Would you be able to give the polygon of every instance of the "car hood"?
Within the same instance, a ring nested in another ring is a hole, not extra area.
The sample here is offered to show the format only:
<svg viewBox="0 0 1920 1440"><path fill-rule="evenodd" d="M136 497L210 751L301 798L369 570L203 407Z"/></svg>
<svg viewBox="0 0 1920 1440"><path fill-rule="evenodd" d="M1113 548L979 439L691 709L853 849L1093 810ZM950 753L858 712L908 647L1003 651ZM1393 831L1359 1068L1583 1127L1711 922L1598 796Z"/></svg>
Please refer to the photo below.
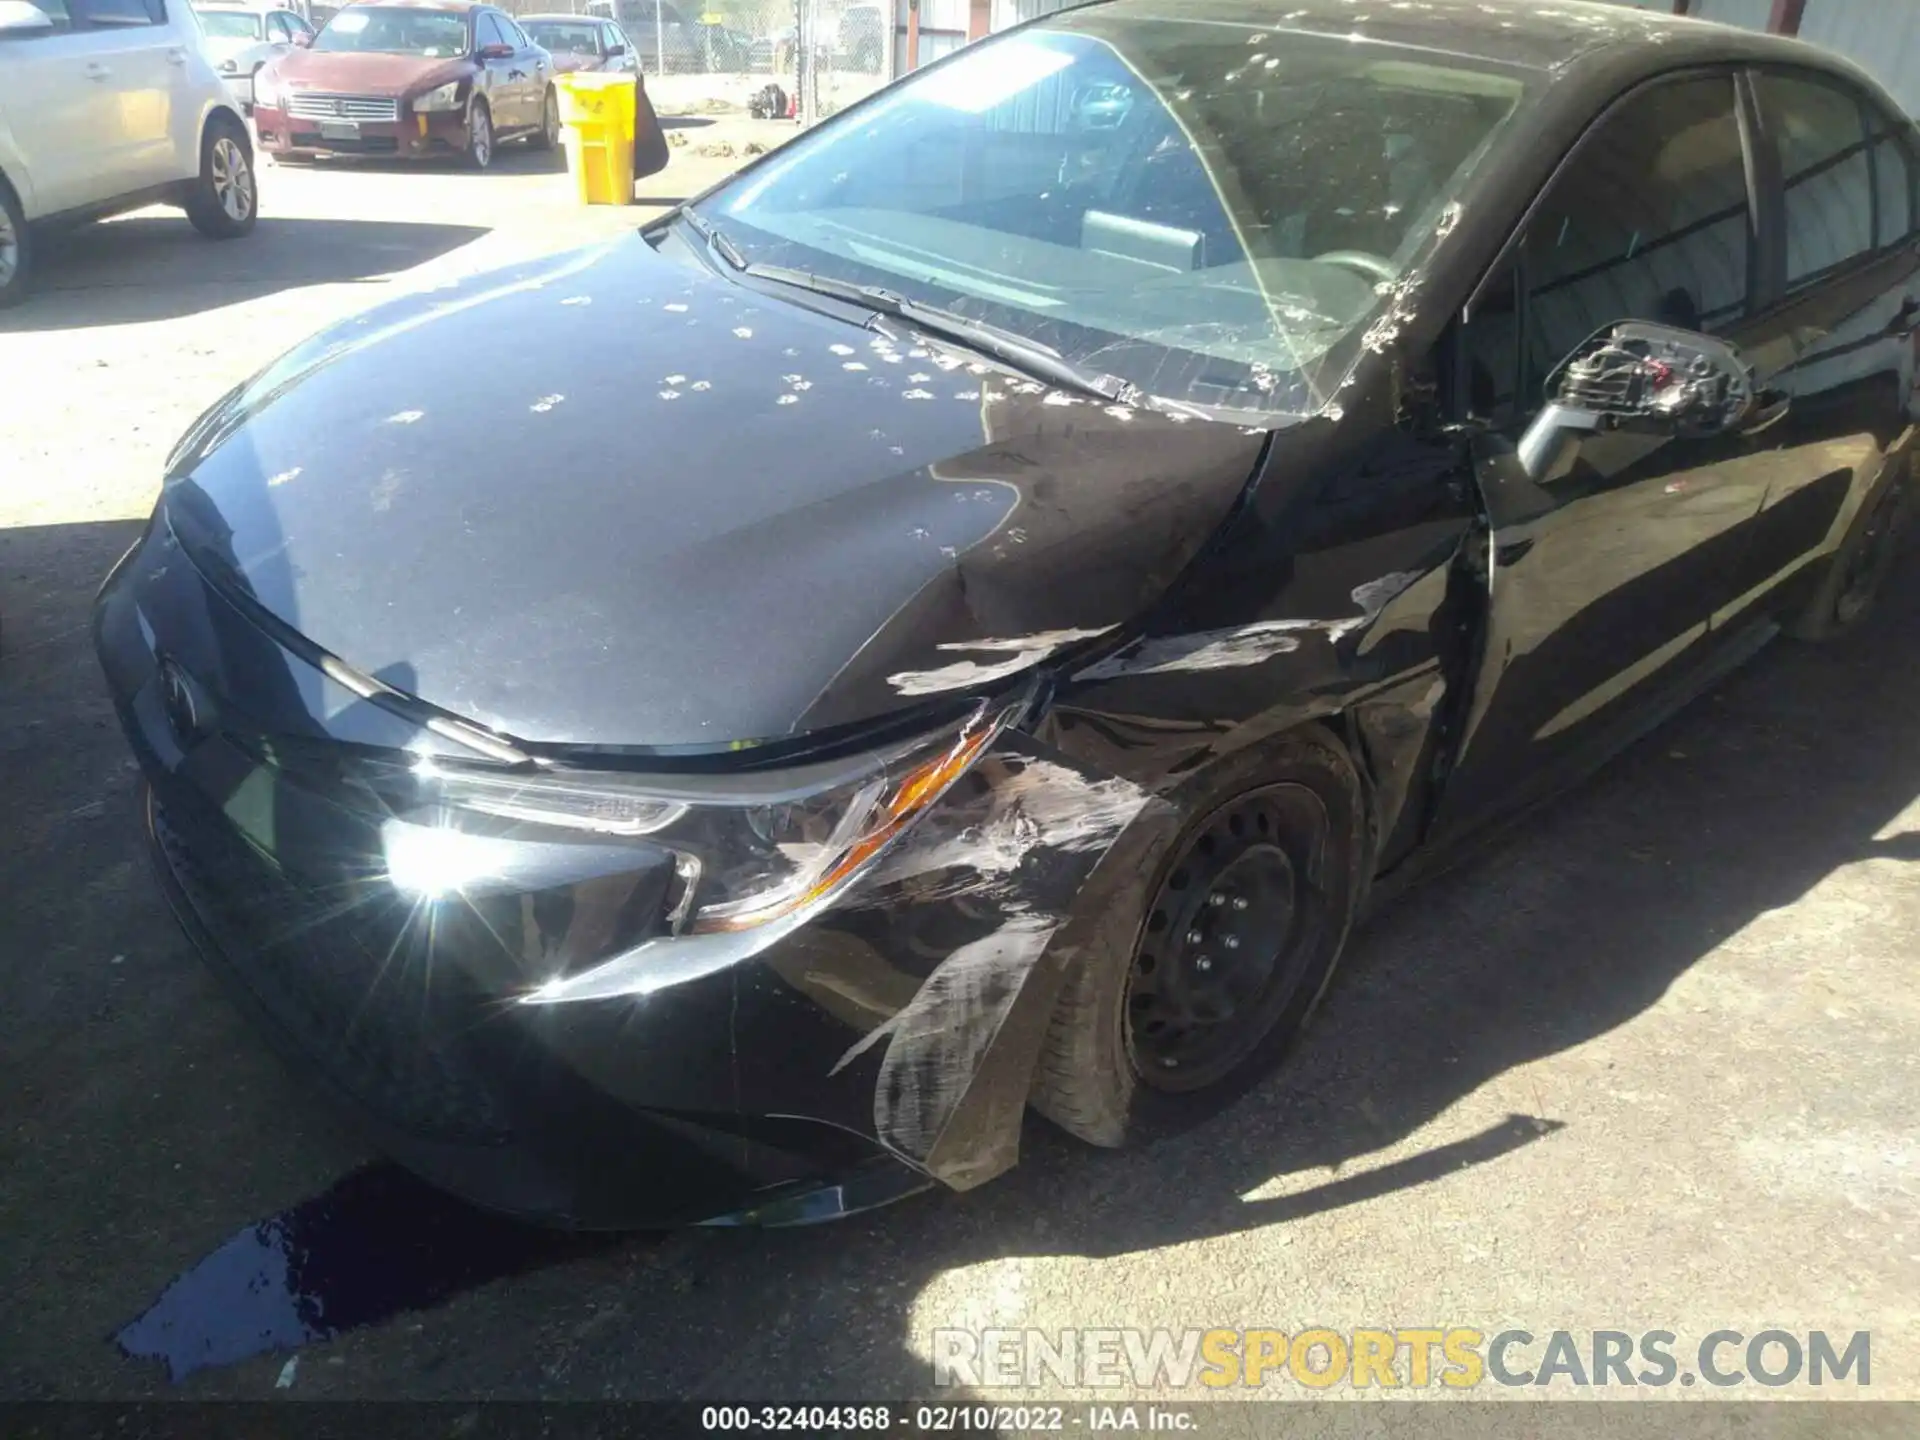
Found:
<svg viewBox="0 0 1920 1440"><path fill-rule="evenodd" d="M275 63L274 74L283 89L372 96L405 96L460 77L467 69L462 57L429 57L351 52L323 52L294 48Z"/></svg>
<svg viewBox="0 0 1920 1440"><path fill-rule="evenodd" d="M975 363L967 353L876 333L660 256L640 236L413 295L323 333L238 389L200 421L170 458L162 508L196 563L356 670L524 742L669 747L765 740L863 719L1011 674L1128 621L1163 592L1237 503L1265 444L1265 431L1071 396Z"/></svg>

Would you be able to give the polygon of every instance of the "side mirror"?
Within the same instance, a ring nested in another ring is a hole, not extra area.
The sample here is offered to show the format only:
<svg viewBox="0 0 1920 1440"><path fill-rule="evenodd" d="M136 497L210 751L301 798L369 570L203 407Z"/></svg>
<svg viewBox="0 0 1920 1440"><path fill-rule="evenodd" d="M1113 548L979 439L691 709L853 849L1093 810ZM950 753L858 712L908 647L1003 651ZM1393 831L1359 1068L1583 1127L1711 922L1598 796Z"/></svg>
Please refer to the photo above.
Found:
<svg viewBox="0 0 1920 1440"><path fill-rule="evenodd" d="M625 44L621 43L613 43L608 46L606 53L610 56L621 56L627 53L627 48Z"/></svg>
<svg viewBox="0 0 1920 1440"><path fill-rule="evenodd" d="M12 37L23 38L55 31L58 27L49 14L27 0L0 0L0 38Z"/></svg>
<svg viewBox="0 0 1920 1440"><path fill-rule="evenodd" d="M1705 437L1737 429L1755 407L1753 374L1733 344L1696 332L1644 322L1623 322L1603 329L1576 349L1547 379L1547 404L1519 441L1518 455L1527 475L1537 483L1549 474L1572 438L1579 434L1618 430L1640 434Z"/></svg>
<svg viewBox="0 0 1920 1440"><path fill-rule="evenodd" d="M482 45L476 53L478 59L485 61L510 59L514 57L516 52L512 46L498 43Z"/></svg>
<svg viewBox="0 0 1920 1440"><path fill-rule="evenodd" d="M298 31L293 34L291 43L297 48L310 48L314 40L314 36L311 32L303 31Z"/></svg>

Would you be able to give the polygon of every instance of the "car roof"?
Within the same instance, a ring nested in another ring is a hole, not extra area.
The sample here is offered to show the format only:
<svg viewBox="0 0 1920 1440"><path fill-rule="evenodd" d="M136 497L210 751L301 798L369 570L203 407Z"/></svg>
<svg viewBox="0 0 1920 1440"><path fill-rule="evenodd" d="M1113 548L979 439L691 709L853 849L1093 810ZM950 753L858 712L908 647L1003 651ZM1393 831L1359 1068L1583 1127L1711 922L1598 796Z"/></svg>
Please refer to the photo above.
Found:
<svg viewBox="0 0 1920 1440"><path fill-rule="evenodd" d="M1801 62L1826 53L1801 42L1706 21L1597 0L1379 0L1365 5L1352 0L1105 0L1092 11L1148 19L1186 19L1357 38L1544 72L1563 71L1600 52L1639 47L1674 53L1683 60L1785 58Z"/></svg>
<svg viewBox="0 0 1920 1440"><path fill-rule="evenodd" d="M402 8L463 13L482 8L493 9L499 8L489 0L352 0L341 9L362 8Z"/></svg>
<svg viewBox="0 0 1920 1440"><path fill-rule="evenodd" d="M533 22L548 21L574 21L591 24L607 23L608 17L596 14L580 14L564 12L545 12L515 16L519 23L523 25Z"/></svg>

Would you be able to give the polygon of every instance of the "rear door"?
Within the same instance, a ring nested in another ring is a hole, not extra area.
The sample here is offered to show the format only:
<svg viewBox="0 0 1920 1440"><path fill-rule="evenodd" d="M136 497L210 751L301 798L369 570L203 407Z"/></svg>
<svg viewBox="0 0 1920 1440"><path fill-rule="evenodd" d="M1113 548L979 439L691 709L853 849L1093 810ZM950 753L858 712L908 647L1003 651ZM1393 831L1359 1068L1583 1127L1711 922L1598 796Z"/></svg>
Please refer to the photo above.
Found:
<svg viewBox="0 0 1920 1440"><path fill-rule="evenodd" d="M1476 413L1486 420L1477 467L1492 526L1492 595L1487 648L1460 755L1443 804L1441 827L1454 830L1590 767L1658 713L1711 658L1708 622L1747 586L1747 528L1763 504L1774 439L1764 433L1694 438L1611 432L1582 436L1537 484L1518 469L1512 446L1544 404L1546 376L1589 336L1620 321L1648 321L1724 336L1740 346L1764 383L1793 358L1777 322L1762 315L1761 231L1751 177L1749 124L1730 70L1692 73L1635 89L1601 116L1572 151L1524 224L1508 265L1491 276L1464 329Z"/></svg>
<svg viewBox="0 0 1920 1440"><path fill-rule="evenodd" d="M1911 420L1914 320L1920 309L1916 240L1914 129L1868 93L1823 72L1771 68L1751 76L1766 147L1763 156L1770 224L1783 237L1772 260L1777 272L1775 323L1792 341L1795 358L1780 382L1793 403L1778 435L1784 447L1768 480L1763 510L1752 527L1752 589L1740 608L1789 613L1819 577L1818 562L1831 555L1885 468L1905 462Z"/></svg>
<svg viewBox="0 0 1920 1440"><path fill-rule="evenodd" d="M30 184L16 187L31 194L34 218L108 198L117 124L106 85L108 66L92 53L101 41L98 35L75 25L66 0L36 0L56 24L52 31L16 33L0 39L0 94L14 142L25 163Z"/></svg>
<svg viewBox="0 0 1920 1440"><path fill-rule="evenodd" d="M75 20L92 34L86 69L88 84L98 90L94 133L112 136L103 179L112 197L175 181L197 171L197 153L188 170L175 136L176 106L188 102L187 49L181 35L168 25L167 0L71 0ZM187 32L198 43L197 27Z"/></svg>

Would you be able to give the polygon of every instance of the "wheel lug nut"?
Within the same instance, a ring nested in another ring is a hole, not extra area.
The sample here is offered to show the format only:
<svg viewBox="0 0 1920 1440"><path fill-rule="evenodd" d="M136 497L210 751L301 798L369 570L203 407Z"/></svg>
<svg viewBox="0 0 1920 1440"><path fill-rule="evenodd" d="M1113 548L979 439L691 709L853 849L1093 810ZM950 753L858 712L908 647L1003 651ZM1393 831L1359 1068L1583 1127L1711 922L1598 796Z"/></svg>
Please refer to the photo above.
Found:
<svg viewBox="0 0 1920 1440"><path fill-rule="evenodd" d="M1205 937L1201 931L1197 929L1189 930L1186 938L1188 943L1197 945L1203 942Z"/></svg>
<svg viewBox="0 0 1920 1440"><path fill-rule="evenodd" d="M1228 935L1223 938L1223 945L1229 950L1233 950L1239 947L1240 942L1237 936Z"/></svg>
<svg viewBox="0 0 1920 1440"><path fill-rule="evenodd" d="M1211 958L1205 955L1196 956L1194 963L1197 970L1204 972L1211 970Z"/></svg>
<svg viewBox="0 0 1920 1440"><path fill-rule="evenodd" d="M1218 908L1227 903L1227 897L1223 894L1219 892L1213 892L1208 899L1208 903L1211 907Z"/></svg>
<svg viewBox="0 0 1920 1440"><path fill-rule="evenodd" d="M1242 896L1233 897L1232 904L1232 908L1237 911L1244 911L1248 909L1250 903L1246 897Z"/></svg>

